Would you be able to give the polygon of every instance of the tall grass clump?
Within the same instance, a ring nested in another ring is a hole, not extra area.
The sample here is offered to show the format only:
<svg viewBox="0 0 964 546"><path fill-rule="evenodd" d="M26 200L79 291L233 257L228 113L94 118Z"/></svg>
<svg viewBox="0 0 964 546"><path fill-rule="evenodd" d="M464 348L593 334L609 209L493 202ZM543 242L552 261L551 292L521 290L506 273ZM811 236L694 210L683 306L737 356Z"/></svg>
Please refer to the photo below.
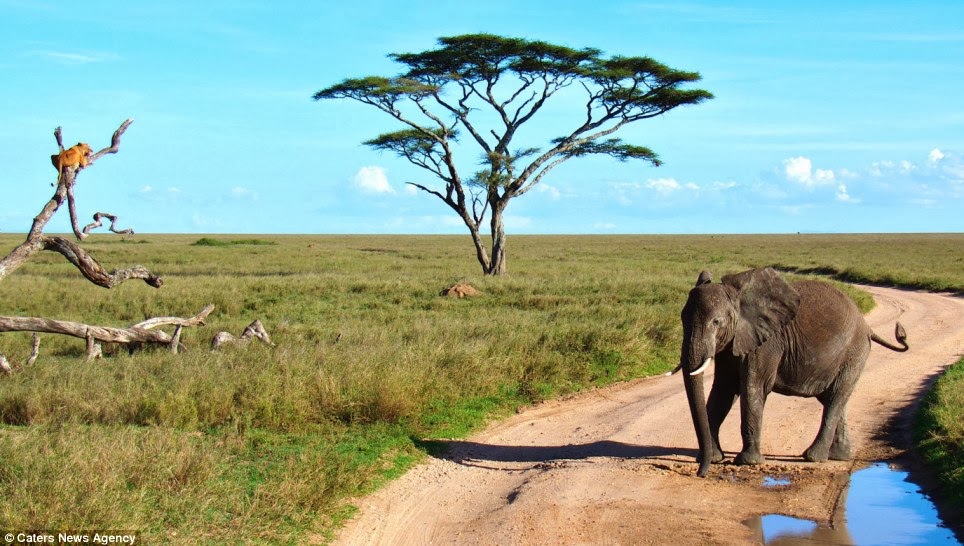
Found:
<svg viewBox="0 0 964 546"><path fill-rule="evenodd" d="M942 485L943 496L946 497L958 514L964 514L964 358L947 369L924 399L916 417L915 428L918 446L925 460L937 473Z"/></svg>
<svg viewBox="0 0 964 546"><path fill-rule="evenodd" d="M84 364L84 340L42 335L40 360L1 381L0 418L0 529L135 529L150 543L299 543L325 540L349 511L345 501L400 473L436 444L423 440L464 436L490 419L539 400L669 370L677 363L681 341L680 310L701 269L710 269L715 276L771 264L800 275L853 273L865 282L919 283L942 290L964 290L964 235L826 236L513 236L509 275L498 278L478 277L471 246L458 236L273 236L256 239L152 234L131 239L92 235L84 244L108 269L142 262L166 280L159 291L130 282L109 291L91 285L57 255L41 255L0 283L0 314L36 316L123 327L153 316L191 316L209 302L217 306L205 325L181 334L188 351L178 355L154 348L129 354L124 347L106 347L107 359ZM255 318L263 320L276 347L255 343L211 353L208 343L217 330L238 333ZM21 363L30 351L29 334L0 334L0 352ZM457 281L468 281L483 293L478 298L440 298L439 290ZM0 251L8 251L23 238L0 234Z"/></svg>

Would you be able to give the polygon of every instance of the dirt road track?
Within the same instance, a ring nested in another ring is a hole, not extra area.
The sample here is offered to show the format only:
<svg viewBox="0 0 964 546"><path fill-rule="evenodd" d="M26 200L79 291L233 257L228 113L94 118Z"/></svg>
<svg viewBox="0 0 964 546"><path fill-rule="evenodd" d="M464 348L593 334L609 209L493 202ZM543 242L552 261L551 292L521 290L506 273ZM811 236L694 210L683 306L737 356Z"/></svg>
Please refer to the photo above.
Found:
<svg viewBox="0 0 964 546"><path fill-rule="evenodd" d="M533 407L464 441L452 442L448 456L427 461L379 492L357 501L361 512L340 532L336 544L352 545L427 544L726 544L755 543L752 531L741 522L755 515L777 513L822 521L830 520L852 467L898 454L908 439L909 416L920 395L938 373L964 353L964 298L867 286L879 305L866 318L878 334L891 340L896 319L907 328L912 351L899 355L874 344L866 369L849 404L848 419L858 456L853 463L804 464L799 456L817 434L821 406L814 400L771 395L765 412L763 452L769 461L761 467L713 466L707 479L695 478L696 442L680 377L656 378L630 382ZM739 412L735 410L724 424L720 439L730 459L740 448ZM762 488L763 477L769 475L790 475L792 486L784 488Z"/></svg>

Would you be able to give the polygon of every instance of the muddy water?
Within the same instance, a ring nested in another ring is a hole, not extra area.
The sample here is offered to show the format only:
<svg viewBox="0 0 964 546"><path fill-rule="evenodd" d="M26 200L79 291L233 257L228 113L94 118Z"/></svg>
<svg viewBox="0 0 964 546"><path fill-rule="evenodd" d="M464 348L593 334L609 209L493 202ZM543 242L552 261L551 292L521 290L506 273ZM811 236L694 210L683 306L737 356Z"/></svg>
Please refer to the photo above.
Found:
<svg viewBox="0 0 964 546"><path fill-rule="evenodd" d="M767 545L784 546L821 544L830 545L961 545L949 528L943 526L933 503L915 484L909 481L907 472L892 468L884 463L877 463L853 474L839 513L834 515L834 523L830 526L818 525L814 522L775 514L755 518L745 523L758 532L760 541ZM785 477L768 477L764 482L764 487L793 486Z"/></svg>

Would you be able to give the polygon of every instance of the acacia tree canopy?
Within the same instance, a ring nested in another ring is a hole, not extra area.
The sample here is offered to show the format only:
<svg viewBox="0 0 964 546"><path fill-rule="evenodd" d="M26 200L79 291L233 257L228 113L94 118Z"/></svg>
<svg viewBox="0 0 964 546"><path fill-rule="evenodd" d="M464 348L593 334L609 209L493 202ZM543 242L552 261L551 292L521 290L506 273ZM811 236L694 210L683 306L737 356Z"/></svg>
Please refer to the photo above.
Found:
<svg viewBox="0 0 964 546"><path fill-rule="evenodd" d="M656 153L645 147L627 143L610 135L630 123L658 116L678 106L697 104L713 97L703 89L687 89L682 86L701 80L698 73L672 69L648 57L604 56L597 48L576 49L544 42L484 34L474 34L439 38L439 48L419 53L392 54L388 56L406 68L396 77L373 76L347 79L313 94L314 100L347 98L375 107L399 121L405 128L379 136L364 143L374 148L393 152L432 174L443 183L443 188L415 182L408 183L439 198L460 215L472 235L477 256L485 274L505 273L505 235L502 217L509 200L530 191L551 169L576 156L607 155L620 160L641 159L657 167L660 163ZM546 139L542 148L511 148L520 128L534 118L551 97L570 87L581 92L585 105L573 111L571 131ZM463 178L456 161L457 145L462 137L481 148L483 169ZM479 231L489 213L492 247L489 255Z"/></svg>

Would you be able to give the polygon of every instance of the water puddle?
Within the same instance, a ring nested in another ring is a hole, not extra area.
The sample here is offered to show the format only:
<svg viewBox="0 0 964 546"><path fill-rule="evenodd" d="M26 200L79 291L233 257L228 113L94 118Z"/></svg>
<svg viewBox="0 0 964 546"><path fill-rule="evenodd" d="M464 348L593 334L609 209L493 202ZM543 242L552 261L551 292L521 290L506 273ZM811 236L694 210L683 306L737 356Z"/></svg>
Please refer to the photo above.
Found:
<svg viewBox="0 0 964 546"><path fill-rule="evenodd" d="M932 501L913 483L908 480L908 472L890 468L886 463L877 463L852 474L848 490L843 494L846 498L844 512L836 516L834 526L822 526L810 521L779 515L766 515L749 520L745 523L755 530L762 544L786 546L819 544L824 545L945 545L961 546L952 531L943 525ZM764 479L764 487L789 487L790 481L782 477Z"/></svg>
<svg viewBox="0 0 964 546"><path fill-rule="evenodd" d="M791 480L786 476L766 476L763 480L763 486L767 488L787 487L791 485Z"/></svg>

